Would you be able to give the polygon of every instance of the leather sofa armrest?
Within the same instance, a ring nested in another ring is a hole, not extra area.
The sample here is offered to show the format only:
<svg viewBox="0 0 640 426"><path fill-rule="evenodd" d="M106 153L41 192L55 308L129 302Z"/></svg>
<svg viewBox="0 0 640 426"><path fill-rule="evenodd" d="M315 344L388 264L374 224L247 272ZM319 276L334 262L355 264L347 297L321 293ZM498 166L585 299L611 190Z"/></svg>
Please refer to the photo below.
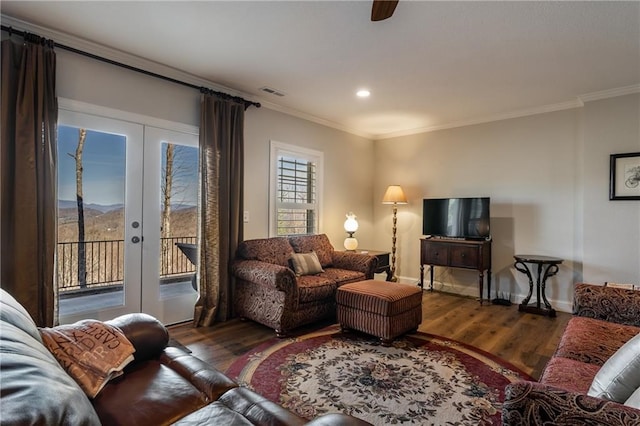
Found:
<svg viewBox="0 0 640 426"><path fill-rule="evenodd" d="M233 275L238 279L270 287L282 292L289 293L295 291L296 283L296 278L294 272L289 268L283 266L256 260L237 260L233 262L231 270Z"/></svg>
<svg viewBox="0 0 640 426"><path fill-rule="evenodd" d="M210 400L216 400L222 395L229 390L239 386L227 376L215 368L196 357L183 351L182 349L171 347L167 347L160 357L160 362L179 374L196 388Z"/></svg>
<svg viewBox="0 0 640 426"><path fill-rule="evenodd" d="M136 350L134 354L135 362L139 362L158 357L167 345L169 340L169 336L168 331L161 322L152 316L142 313L133 313L120 316L105 322L108 324L118 327L132 344Z"/></svg>
<svg viewBox="0 0 640 426"><path fill-rule="evenodd" d="M345 414L339 413L329 413L316 418L305 425L310 426L361 426L372 425L365 421Z"/></svg>
<svg viewBox="0 0 640 426"><path fill-rule="evenodd" d="M377 265L377 258L374 256L369 254L344 251L332 251L332 266L336 268L356 271L364 273L367 279L373 278L374 271Z"/></svg>
<svg viewBox="0 0 640 426"><path fill-rule="evenodd" d="M573 312L575 315L608 321L627 325L640 326L640 291L630 290L583 283L580 283L575 285Z"/></svg>
<svg viewBox="0 0 640 426"><path fill-rule="evenodd" d="M597 424L608 425L617 424L621 425L632 424L640 424L640 410L614 402L582 394L535 382L522 381L507 385L505 392L505 399L502 410L502 425L558 425Z"/></svg>

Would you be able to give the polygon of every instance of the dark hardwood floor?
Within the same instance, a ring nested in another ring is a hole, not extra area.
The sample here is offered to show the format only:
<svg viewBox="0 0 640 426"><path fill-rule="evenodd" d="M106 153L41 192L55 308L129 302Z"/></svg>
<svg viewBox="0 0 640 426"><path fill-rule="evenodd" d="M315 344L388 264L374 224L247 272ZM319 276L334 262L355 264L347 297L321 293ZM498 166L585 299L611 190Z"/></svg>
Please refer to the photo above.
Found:
<svg viewBox="0 0 640 426"><path fill-rule="evenodd" d="M444 293L425 291L423 295L423 321L418 330L453 339L474 346L508 361L526 373L537 379L554 351L571 314L559 312L555 319L518 311L518 306L480 305L477 299ZM216 324L212 327L193 328L190 322L169 327L170 336L190 349L194 355L207 362L224 372L236 358L260 344L275 337L273 330L252 321L242 321L236 319ZM296 330L297 335L331 324L327 322Z"/></svg>

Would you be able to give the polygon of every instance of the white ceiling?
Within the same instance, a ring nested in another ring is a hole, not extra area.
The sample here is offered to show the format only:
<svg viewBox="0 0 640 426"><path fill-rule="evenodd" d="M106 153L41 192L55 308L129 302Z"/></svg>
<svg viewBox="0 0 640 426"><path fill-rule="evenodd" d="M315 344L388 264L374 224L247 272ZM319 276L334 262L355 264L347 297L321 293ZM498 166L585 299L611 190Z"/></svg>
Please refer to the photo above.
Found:
<svg viewBox="0 0 640 426"><path fill-rule="evenodd" d="M0 8L2 14L157 62L218 84L275 109L303 116L338 128L375 139L579 105L583 96L640 91L640 2L524 2L445 2L400 0L393 18L379 22L370 22L371 1L288 1L112 2L2 1ZM282 98L259 91L264 85L286 93ZM369 99L356 98L355 91L367 87L372 93Z"/></svg>

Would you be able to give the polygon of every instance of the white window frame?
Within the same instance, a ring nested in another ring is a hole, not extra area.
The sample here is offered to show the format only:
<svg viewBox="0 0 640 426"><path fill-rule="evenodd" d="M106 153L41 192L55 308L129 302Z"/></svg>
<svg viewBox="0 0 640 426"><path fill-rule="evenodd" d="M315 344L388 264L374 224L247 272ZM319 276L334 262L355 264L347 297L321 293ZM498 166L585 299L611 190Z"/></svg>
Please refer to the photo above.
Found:
<svg viewBox="0 0 640 426"><path fill-rule="evenodd" d="M310 161L316 163L316 200L314 205L307 205L315 209L316 227L316 232L321 234L322 224L322 204L324 164L324 152L271 140L270 143L270 170L269 201L270 205L269 210L269 237L278 236L277 229L277 212L280 205L277 201L278 163L278 156L285 155Z"/></svg>

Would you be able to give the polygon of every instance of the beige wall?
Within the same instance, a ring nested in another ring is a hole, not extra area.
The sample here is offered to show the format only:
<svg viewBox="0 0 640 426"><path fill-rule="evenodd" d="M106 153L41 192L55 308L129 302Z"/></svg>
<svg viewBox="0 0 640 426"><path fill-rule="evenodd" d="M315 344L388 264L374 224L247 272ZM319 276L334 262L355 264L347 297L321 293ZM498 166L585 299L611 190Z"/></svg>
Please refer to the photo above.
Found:
<svg viewBox="0 0 640 426"><path fill-rule="evenodd" d="M591 102L580 108L379 141L375 143L376 171L374 189L374 226L378 230L375 245L380 248L391 248L391 208L377 203L388 184L401 184L410 200L409 205L399 207L398 232L398 274L404 282L417 282L419 275L419 241L421 237L422 199L428 197L491 196L491 223L493 239L493 288L513 295L514 301L520 301L528 292L528 280L512 267L513 255L518 253L550 255L565 259L557 276L551 279L547 296L559 310L571 311L572 283L582 280L596 282L620 280L639 283L640 201L608 201L609 157L611 153L640 151L638 94ZM436 268L437 289L472 295L477 295L477 274L472 271Z"/></svg>
<svg viewBox="0 0 640 426"><path fill-rule="evenodd" d="M584 135L582 181L584 222L581 230L584 242L583 259L584 280L591 282L602 282L606 281L640 283L640 201L609 201L609 155L619 153L640 152L640 95L629 95L587 103L584 109Z"/></svg>

